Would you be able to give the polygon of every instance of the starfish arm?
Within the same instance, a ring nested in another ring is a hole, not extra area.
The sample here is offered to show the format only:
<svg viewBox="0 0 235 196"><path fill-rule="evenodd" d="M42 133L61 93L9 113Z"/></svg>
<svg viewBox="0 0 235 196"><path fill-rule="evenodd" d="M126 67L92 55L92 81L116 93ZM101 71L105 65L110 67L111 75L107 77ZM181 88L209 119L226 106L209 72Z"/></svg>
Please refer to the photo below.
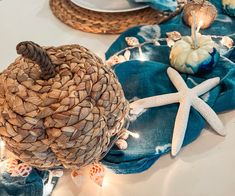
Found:
<svg viewBox="0 0 235 196"><path fill-rule="evenodd" d="M202 95L210 90L219 84L220 80L220 78L218 77L214 77L216 78L212 78L203 82L192 89L198 96Z"/></svg>
<svg viewBox="0 0 235 196"><path fill-rule="evenodd" d="M192 105L203 117L217 133L224 136L225 135L226 135L223 124L216 114L209 105L204 102L204 101L197 97L192 101Z"/></svg>
<svg viewBox="0 0 235 196"><path fill-rule="evenodd" d="M155 107L166 105L173 103L179 102L178 101L178 93L169 93L171 94L166 94L162 95L154 96L142 99L140 99L131 103L130 106L131 109L134 110L139 111L139 109L145 109Z"/></svg>
<svg viewBox="0 0 235 196"><path fill-rule="evenodd" d="M187 99L184 99L180 104L177 114L174 127L172 142L172 148L171 150L172 156L176 156L180 150L183 143L186 130L189 116L191 106L191 102Z"/></svg>
<svg viewBox="0 0 235 196"><path fill-rule="evenodd" d="M178 91L186 89L188 89L188 88L185 82L179 73L174 69L170 67L167 69L167 73L171 81L174 85L175 87Z"/></svg>

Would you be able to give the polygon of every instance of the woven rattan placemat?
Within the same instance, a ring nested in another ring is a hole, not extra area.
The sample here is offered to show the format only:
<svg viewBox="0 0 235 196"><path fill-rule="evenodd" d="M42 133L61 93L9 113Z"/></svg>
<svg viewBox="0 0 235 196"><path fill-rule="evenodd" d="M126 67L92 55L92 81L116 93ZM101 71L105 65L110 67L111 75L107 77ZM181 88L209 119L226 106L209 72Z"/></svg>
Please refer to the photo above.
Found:
<svg viewBox="0 0 235 196"><path fill-rule="evenodd" d="M179 0L178 7L175 12L161 12L150 8L146 8L141 10L128 12L113 13L109 13L97 12L85 9L78 6L73 3L69 0L50 0L50 6L53 13L56 17L64 23L75 29L81 30L87 32L96 33L111 34L115 34L120 33L131 27L139 25L154 24L158 24L163 22L171 18L180 13L185 3L183 0Z"/></svg>

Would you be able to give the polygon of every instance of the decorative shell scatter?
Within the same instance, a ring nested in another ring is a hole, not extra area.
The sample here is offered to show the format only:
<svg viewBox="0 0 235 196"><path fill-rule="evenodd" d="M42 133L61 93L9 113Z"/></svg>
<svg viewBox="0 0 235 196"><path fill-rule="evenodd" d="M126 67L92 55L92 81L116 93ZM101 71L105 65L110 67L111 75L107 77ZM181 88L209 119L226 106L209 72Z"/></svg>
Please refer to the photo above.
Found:
<svg viewBox="0 0 235 196"><path fill-rule="evenodd" d="M230 16L235 17L235 1L233 0L222 0L223 8L224 12Z"/></svg>
<svg viewBox="0 0 235 196"><path fill-rule="evenodd" d="M217 50L216 49L216 45L214 41L212 40L210 36L205 36L200 34L196 34L198 35L198 47L196 48L193 47L193 42L192 37L188 36L182 37L182 39L176 42L172 48L171 52L170 53L170 62L173 67L179 71L183 73L196 74L194 73L202 72L206 72L211 71L218 61L219 59L219 54Z"/></svg>
<svg viewBox="0 0 235 196"><path fill-rule="evenodd" d="M0 135L6 143L6 148L22 161L38 168L45 169L63 165L66 168L79 168L94 162L99 159L104 152L108 149L111 137L119 133L122 128L123 124L128 113L128 103L125 98L122 88L112 70L104 65L100 59L84 47L77 45L66 45L58 47L42 47L32 42L23 42L17 45L17 52L22 55L16 59L0 76Z"/></svg>
<svg viewBox="0 0 235 196"><path fill-rule="evenodd" d="M90 179L94 182L101 187L102 187L103 183L103 181L105 173L105 169L102 165L98 163L94 163L91 168L89 172Z"/></svg>
<svg viewBox="0 0 235 196"><path fill-rule="evenodd" d="M192 11L195 11L196 19L197 19L196 26L199 27L200 25L200 28L205 29L211 26L211 25L214 21L217 15L217 10L215 6L209 2L204 0L195 0L187 3L184 8L184 13L183 18L186 24L190 26L192 25L193 19L192 15Z"/></svg>

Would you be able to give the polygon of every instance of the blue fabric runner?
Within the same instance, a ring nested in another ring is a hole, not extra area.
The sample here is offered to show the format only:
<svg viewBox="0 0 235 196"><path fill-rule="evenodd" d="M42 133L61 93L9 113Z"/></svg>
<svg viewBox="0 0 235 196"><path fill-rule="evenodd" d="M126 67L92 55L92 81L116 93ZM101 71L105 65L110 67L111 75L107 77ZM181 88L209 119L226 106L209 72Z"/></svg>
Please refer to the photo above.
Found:
<svg viewBox="0 0 235 196"><path fill-rule="evenodd" d="M136 120L130 123L129 130L140 134L140 139L128 138L128 150L119 150L115 147L111 149L107 156L103 159L103 163L116 172L124 174L142 172L149 168L160 156L170 151L170 146L172 137L172 133L175 119L178 108L178 104L149 109ZM148 58L147 61L143 61L133 60L140 56L137 49L132 49L131 60L117 65L114 69L124 90L126 98L131 101L134 97L143 98L167 93L176 92L176 90L170 81L166 73L166 69L170 66L169 59L170 48L163 41L159 47L152 44L143 45L142 49L144 54ZM189 87L193 87L206 79L219 76L222 82L218 86L202 97L216 112L220 112L233 109L235 108L235 48L228 49L220 44L220 53L222 54L219 62L213 71L207 74L201 75L193 75L181 74ZM235 42L235 19L223 14L221 2L217 0L210 1L217 6L218 12L218 16L216 20L210 28L200 32L206 35L225 35L230 36ZM141 43L145 41L151 34L147 31L148 27L134 27L121 35L112 45L109 49L106 54L107 59L122 49L127 47L125 37L133 36L138 38ZM187 145L196 139L200 134L205 125L205 121L197 111L191 109L189 121L183 146ZM190 35L191 31L182 21L182 16L179 15L166 23L160 25L161 33L162 37L166 37L166 32L177 31L184 35Z"/></svg>

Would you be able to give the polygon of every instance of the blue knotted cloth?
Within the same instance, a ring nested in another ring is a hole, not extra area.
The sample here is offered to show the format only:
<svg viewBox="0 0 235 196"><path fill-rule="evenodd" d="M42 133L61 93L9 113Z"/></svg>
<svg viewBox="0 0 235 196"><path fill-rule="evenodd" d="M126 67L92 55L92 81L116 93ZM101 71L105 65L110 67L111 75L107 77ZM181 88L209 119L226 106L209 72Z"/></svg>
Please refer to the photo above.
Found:
<svg viewBox="0 0 235 196"><path fill-rule="evenodd" d="M21 176L13 177L9 174L10 173L4 172L0 177L0 195L5 196L42 196L43 194L43 179L46 179L49 175L45 172L41 172L35 169L33 169L29 176L25 178L26 177L19 177Z"/></svg>
<svg viewBox="0 0 235 196"><path fill-rule="evenodd" d="M37 169L33 169L30 174L30 175L26 177L16 176L12 176L7 172L6 171L0 174L0 196L48 196L52 192L56 185L59 179L58 177L53 176L50 182L49 181L49 171L41 171ZM49 188L48 189L47 185L50 184Z"/></svg>
<svg viewBox="0 0 235 196"><path fill-rule="evenodd" d="M119 150L114 146L102 161L107 166L117 173L125 174L142 172L146 170L164 154L168 153L171 149L171 143L174 123L178 108L178 103L165 106L159 107L149 109L134 121L130 123L129 130L135 132L139 132L140 138L136 139L131 137L128 138L128 150ZM115 66L114 70L123 88L126 97L129 101L135 98L144 98L168 93L177 92L167 75L166 70L170 65L169 58L170 49L163 41L159 47L152 44L143 45L142 50L148 61L133 60L139 57L139 49L132 49L131 60ZM218 42L220 49L221 56L217 65L212 72L201 75L193 75L181 74L187 84L191 88L207 79L214 77L220 77L221 81L219 85L201 97L205 101L217 112L221 112L235 108L235 47L229 49L223 46ZM230 36L235 42L235 19L223 14L221 2L217 0L210 1L218 8L218 16L216 20L210 28L200 32L205 35L225 35ZM106 60L117 52L127 47L125 37L137 37L141 44L152 35L150 31L156 30L156 26L154 29L149 26L135 27L123 33L112 45L106 53ZM206 123L202 116L193 108L191 110L183 146L185 146L197 139ZM183 23L182 16L178 16L160 26L162 37L166 37L166 32L177 31L184 35L190 35L191 29Z"/></svg>

